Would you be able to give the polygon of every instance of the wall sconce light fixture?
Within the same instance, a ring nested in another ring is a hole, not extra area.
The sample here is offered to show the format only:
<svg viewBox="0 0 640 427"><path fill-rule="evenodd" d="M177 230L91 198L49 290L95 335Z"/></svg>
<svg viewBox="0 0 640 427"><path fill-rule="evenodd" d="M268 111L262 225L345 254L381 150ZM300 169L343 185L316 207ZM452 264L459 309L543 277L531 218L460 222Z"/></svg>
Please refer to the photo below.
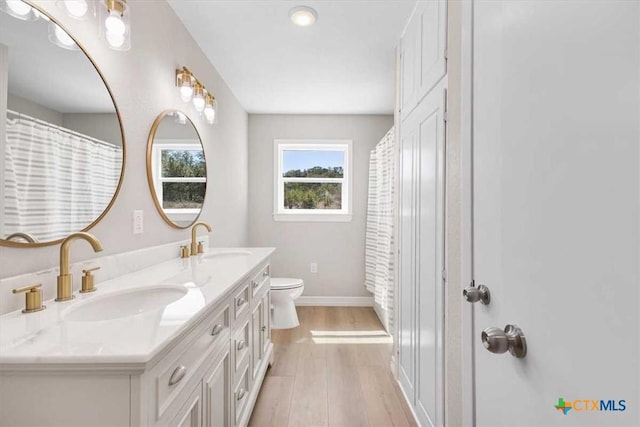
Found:
<svg viewBox="0 0 640 427"><path fill-rule="evenodd" d="M192 72L185 67L176 70L176 85L179 90L181 99L185 102L192 102L197 112L204 115L207 123L212 124L217 123L217 105L215 97L212 93L208 92L202 83L194 76Z"/></svg>
<svg viewBox="0 0 640 427"><path fill-rule="evenodd" d="M217 110L216 112L217 106L216 101L214 96L208 93L205 98L205 102L204 113L206 120L208 124L212 124L216 123L217 115Z"/></svg>
<svg viewBox="0 0 640 427"><path fill-rule="evenodd" d="M194 90L195 80L192 73L185 67L181 69L176 71L176 85L179 87L181 99L185 102L190 102L192 99Z"/></svg>
<svg viewBox="0 0 640 427"><path fill-rule="evenodd" d="M130 12L126 0L99 0L100 6L98 10L100 34L101 38L106 42L109 47L115 50L125 51L130 49L131 45L130 36Z"/></svg>

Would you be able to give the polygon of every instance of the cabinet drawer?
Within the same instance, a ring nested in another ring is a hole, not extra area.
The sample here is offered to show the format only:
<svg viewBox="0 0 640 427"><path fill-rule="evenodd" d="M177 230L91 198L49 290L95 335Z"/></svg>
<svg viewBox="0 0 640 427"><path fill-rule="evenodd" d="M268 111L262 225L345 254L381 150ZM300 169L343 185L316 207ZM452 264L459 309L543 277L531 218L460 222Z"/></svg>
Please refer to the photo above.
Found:
<svg viewBox="0 0 640 427"><path fill-rule="evenodd" d="M249 331L250 323L248 319L234 336L232 341L232 345L234 356L234 379L239 377L237 375L240 369L248 355L250 351L250 329Z"/></svg>
<svg viewBox="0 0 640 427"><path fill-rule="evenodd" d="M240 291L234 296L234 320L237 320L244 315L244 313L248 312L249 306L249 283L242 286Z"/></svg>
<svg viewBox="0 0 640 427"><path fill-rule="evenodd" d="M161 418L182 392L185 386L197 371L214 347L223 346L228 343L229 333L229 309L228 305L213 312L192 331L183 342L182 342L153 369L152 376L155 380L156 418Z"/></svg>
<svg viewBox="0 0 640 427"><path fill-rule="evenodd" d="M242 372L241 378L234 390L233 397L233 402L232 402L235 425L238 425L246 408L246 404L248 400L249 390L249 367L246 363Z"/></svg>
<svg viewBox="0 0 640 427"><path fill-rule="evenodd" d="M264 292L265 287L269 288L270 282L270 265L266 264L253 276L250 283L251 285L252 298L253 297L260 295Z"/></svg>

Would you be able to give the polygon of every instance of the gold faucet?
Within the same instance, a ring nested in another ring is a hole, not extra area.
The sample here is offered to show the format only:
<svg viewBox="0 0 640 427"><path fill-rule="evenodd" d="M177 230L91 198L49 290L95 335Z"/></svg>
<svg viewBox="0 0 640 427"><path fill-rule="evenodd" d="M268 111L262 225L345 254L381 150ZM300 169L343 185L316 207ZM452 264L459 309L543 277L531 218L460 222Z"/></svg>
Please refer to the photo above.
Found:
<svg viewBox="0 0 640 427"><path fill-rule="evenodd" d="M212 232L212 227L208 224L205 222L196 222L192 227L191 231L192 235L191 250L191 256L194 256L198 254L198 244L196 240L196 230L198 226L203 226L209 231L207 232Z"/></svg>
<svg viewBox="0 0 640 427"><path fill-rule="evenodd" d="M72 286L73 278L70 272L70 245L74 240L81 239L88 241L96 252L102 251L102 246L98 239L94 236L85 232L77 232L69 235L63 240L60 249L60 274L57 278L57 297L54 301L66 301L74 298Z"/></svg>

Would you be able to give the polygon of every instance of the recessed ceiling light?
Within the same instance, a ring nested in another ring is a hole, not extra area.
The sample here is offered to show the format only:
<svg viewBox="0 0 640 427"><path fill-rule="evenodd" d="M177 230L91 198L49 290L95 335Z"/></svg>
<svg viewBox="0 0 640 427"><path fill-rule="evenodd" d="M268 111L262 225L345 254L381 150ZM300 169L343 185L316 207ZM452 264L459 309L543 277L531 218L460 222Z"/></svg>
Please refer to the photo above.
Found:
<svg viewBox="0 0 640 427"><path fill-rule="evenodd" d="M296 25L305 27L313 24L317 20L318 16L317 12L313 8L305 6L298 6L291 9L289 13L290 18L292 22Z"/></svg>

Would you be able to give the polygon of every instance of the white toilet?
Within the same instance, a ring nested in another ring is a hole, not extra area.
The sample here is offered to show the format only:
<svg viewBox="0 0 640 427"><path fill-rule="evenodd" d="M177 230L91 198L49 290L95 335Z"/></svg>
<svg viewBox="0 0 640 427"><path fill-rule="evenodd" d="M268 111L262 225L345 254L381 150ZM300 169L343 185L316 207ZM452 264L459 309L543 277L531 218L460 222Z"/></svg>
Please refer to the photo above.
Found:
<svg viewBox="0 0 640 427"><path fill-rule="evenodd" d="M299 326L298 318L294 302L303 293L304 283L302 279L294 278L271 278L271 302L272 306L271 317L271 325L272 329L283 329L294 328Z"/></svg>

